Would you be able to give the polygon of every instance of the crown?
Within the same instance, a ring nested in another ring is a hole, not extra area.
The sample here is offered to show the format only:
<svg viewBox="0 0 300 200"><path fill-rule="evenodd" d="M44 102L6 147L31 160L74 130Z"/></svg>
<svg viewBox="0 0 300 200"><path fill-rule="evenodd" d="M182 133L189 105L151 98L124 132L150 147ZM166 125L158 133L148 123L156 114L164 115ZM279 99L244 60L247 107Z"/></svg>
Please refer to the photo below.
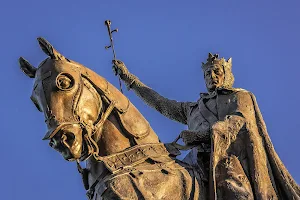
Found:
<svg viewBox="0 0 300 200"><path fill-rule="evenodd" d="M225 58L220 58L219 60L219 56L218 54L214 54L214 55L210 53L208 55L207 62L205 63L202 62L202 68L204 71L209 67L213 65L219 65L227 68L231 70L232 62L232 58L229 58L226 62Z"/></svg>

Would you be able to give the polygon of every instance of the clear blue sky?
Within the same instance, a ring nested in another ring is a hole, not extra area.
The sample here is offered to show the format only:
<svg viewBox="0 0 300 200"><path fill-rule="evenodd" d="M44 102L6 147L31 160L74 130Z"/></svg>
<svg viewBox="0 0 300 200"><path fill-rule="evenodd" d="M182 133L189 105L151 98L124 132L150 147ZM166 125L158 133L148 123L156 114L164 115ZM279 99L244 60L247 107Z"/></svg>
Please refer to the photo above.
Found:
<svg viewBox="0 0 300 200"><path fill-rule="evenodd" d="M87 1L55 0L50 1L30 0L11 0L0 2L0 36L1 73L1 132L0 199L11 200L23 199L38 200L63 200L67 199L78 200L85 199L85 193L81 180L74 163L65 161L59 154L49 147L47 142L41 140L46 130L43 115L36 110L29 98L31 93L33 81L25 76L19 69L17 60L19 56L23 56L36 66L46 57L39 48L36 37L41 36L50 41L58 50L69 58L80 62L103 76L118 87L118 82L111 69L112 54L103 47L110 43L104 21L109 18L112 22L112 27L119 28L119 33L115 34L115 44L118 58L124 61L131 72L135 74L145 83L166 97L180 101L195 101L205 89L200 63L206 59L208 52L218 53L226 58L233 57L233 71L236 78L235 87L240 87L252 91L256 96L268 128L270 136L279 155L296 181L300 183L299 160L300 146L299 115L300 111L299 98L299 54L300 50L299 1L239 1L235 0L205 1L170 1L154 0L150 1L132 0L107 1L91 0ZM131 92L126 92L130 99L146 117L163 142L170 142L187 127L167 119L145 105Z"/></svg>

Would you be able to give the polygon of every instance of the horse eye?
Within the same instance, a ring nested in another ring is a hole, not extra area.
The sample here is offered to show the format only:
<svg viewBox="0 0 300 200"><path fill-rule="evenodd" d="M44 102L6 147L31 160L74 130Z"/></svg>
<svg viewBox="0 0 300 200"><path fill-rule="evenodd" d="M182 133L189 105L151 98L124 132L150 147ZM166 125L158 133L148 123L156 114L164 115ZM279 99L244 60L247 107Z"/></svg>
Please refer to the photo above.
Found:
<svg viewBox="0 0 300 200"><path fill-rule="evenodd" d="M64 73L62 73L58 75L56 79L56 86L61 90L68 90L72 88L74 84L74 80L72 76L70 74Z"/></svg>

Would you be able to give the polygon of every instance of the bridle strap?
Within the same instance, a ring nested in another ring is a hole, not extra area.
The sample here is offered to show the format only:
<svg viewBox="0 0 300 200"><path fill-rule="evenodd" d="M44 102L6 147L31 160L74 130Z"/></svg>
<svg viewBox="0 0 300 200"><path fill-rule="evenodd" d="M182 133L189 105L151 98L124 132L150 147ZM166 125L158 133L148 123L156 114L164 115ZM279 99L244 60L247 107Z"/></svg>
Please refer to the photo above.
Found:
<svg viewBox="0 0 300 200"><path fill-rule="evenodd" d="M108 107L105 112L101 117L101 118L92 128L86 124L82 124L82 125L87 131L84 135L84 137L86 141L88 146L90 145L92 149L91 150L91 154L98 162L103 160L101 156L99 156L99 150L97 142L99 139L101 135L101 129L102 129L105 122L115 107L115 101L112 101ZM93 138L91 137L94 136Z"/></svg>
<svg viewBox="0 0 300 200"><path fill-rule="evenodd" d="M89 188L88 178L89 170L85 168L82 168L78 160L76 160L77 168L79 173L81 174L83 183L85 189L88 190Z"/></svg>
<svg viewBox="0 0 300 200"><path fill-rule="evenodd" d="M95 182L91 185L92 186L88 188L86 194L89 199L90 200L93 198L95 190L95 188L100 181L109 174L109 172L106 168L97 178Z"/></svg>
<svg viewBox="0 0 300 200"><path fill-rule="evenodd" d="M92 135L94 135L94 140L97 141L100 137L100 133L104 123L111 113L115 107L116 102L115 101L111 101L110 104L101 118L94 126L94 131L93 129Z"/></svg>
<svg viewBox="0 0 300 200"><path fill-rule="evenodd" d="M115 101L111 101L109 105L105 112L102 116L100 120L94 125L94 128L91 135L87 133L84 137L88 137L86 139L90 142L91 142L94 147L93 157L99 162L100 161L102 161L102 157L100 156L99 155L99 150L98 146L96 142L100 137L100 133L104 123L107 119L115 107L116 102ZM105 174L104 171L96 180L91 187L89 187L88 182L88 173L89 173L88 169L84 168L82 168L78 160L76 162L78 171L82 176L85 189L88 190L87 194L89 198L93 195L94 189L95 187L102 178L106 175L107 175L107 169ZM94 139L91 138L92 135L94 135Z"/></svg>

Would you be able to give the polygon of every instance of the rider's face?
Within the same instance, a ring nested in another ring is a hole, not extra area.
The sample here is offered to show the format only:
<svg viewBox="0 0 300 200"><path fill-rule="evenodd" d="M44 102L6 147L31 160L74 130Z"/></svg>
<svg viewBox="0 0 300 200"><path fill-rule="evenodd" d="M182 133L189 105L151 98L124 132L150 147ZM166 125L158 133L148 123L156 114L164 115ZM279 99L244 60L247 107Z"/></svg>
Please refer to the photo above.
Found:
<svg viewBox="0 0 300 200"><path fill-rule="evenodd" d="M204 75L206 85L208 90L211 91L216 90L214 89L219 88L223 86L224 82L225 75L223 67L218 65L212 65L205 70Z"/></svg>

